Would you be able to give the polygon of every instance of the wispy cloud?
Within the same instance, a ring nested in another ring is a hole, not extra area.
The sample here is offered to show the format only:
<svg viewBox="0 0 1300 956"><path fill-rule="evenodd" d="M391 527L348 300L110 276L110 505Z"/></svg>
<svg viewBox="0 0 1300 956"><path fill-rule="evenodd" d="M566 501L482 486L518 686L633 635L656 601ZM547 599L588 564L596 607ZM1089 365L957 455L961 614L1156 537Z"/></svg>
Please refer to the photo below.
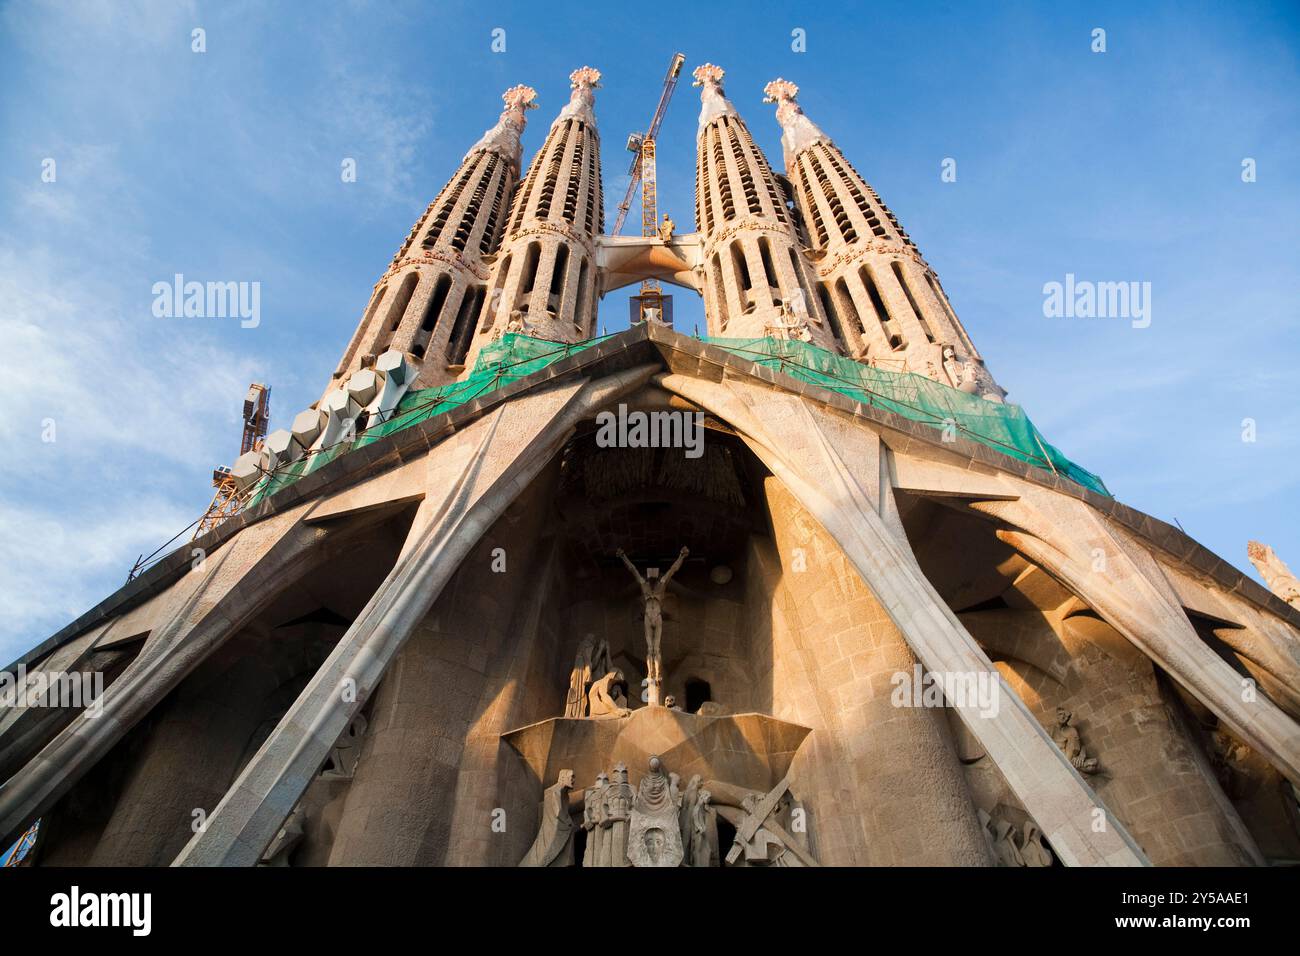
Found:
<svg viewBox="0 0 1300 956"><path fill-rule="evenodd" d="M148 299L142 294L124 304L122 290L91 273L61 268L59 253L46 249L20 249L0 245L0 328L4 413L0 418L0 534L0 656L6 662L44 635L70 620L121 584L135 556L152 551L195 518L205 502L204 478L211 466L232 458L236 400L259 371L255 361L216 343L208 334L149 316L137 303Z"/></svg>

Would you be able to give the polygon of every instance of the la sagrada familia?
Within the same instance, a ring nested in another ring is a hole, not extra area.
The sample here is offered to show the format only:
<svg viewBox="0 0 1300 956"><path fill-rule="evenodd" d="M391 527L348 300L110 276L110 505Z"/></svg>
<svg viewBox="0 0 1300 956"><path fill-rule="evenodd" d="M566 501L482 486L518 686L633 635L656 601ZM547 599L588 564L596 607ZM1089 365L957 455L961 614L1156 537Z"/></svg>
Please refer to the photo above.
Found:
<svg viewBox="0 0 1300 956"><path fill-rule="evenodd" d="M594 69L583 67L530 165L521 167L521 137L536 93L521 85L412 229L373 291L320 399L234 465L244 509L154 565L5 670L11 680L97 674L104 690L91 706L8 707L0 715L0 836L6 845L40 821L31 860L39 865L1020 866L1262 865L1300 862L1300 584L1269 554L1271 593L1170 525L1126 506L1040 441L987 368L937 278L895 215L779 79L765 88L781 129L784 174L776 172L724 91L724 70L706 63L693 72L701 91L694 233L606 236ZM608 292L650 278L701 294L708 335L692 337L652 320L600 337L596 304Z"/></svg>

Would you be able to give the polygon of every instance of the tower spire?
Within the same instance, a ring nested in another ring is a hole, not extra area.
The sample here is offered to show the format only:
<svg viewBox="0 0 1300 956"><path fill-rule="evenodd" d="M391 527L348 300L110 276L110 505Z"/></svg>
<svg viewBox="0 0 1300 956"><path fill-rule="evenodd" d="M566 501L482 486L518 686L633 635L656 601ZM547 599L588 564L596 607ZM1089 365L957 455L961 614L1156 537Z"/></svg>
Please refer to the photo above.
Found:
<svg viewBox="0 0 1300 956"><path fill-rule="evenodd" d="M723 89L723 68L705 63L694 71L695 85L701 87L701 110L697 144L696 215L698 231L703 241L705 309L709 334L721 336L794 338L834 350L836 342L813 289L811 270L801 254L798 235L787 201L787 193Z"/></svg>
<svg viewBox="0 0 1300 956"><path fill-rule="evenodd" d="M505 91L501 96L506 106L496 124L484 133L483 137L467 152L466 159L480 151L494 151L506 158L513 166L517 177L521 159L521 137L527 121L526 111L536 108L536 91L527 85L517 85Z"/></svg>
<svg viewBox="0 0 1300 956"><path fill-rule="evenodd" d="M706 63L693 70L694 86L701 86L701 109L697 137L702 134L707 125L723 115L738 116L734 106L725 95L722 84L725 71L720 67L710 63Z"/></svg>
<svg viewBox="0 0 1300 956"><path fill-rule="evenodd" d="M393 349L404 352L417 370L416 384L421 387L440 384L453 379L469 348L476 318L482 306L489 272L486 260L497 250L505 224L509 200L519 175L520 137L526 124L526 111L534 108L535 90L519 84L503 93L505 108L498 120L466 154L458 169L416 222L373 291L371 300L333 376L331 388L372 363L382 353Z"/></svg>
<svg viewBox="0 0 1300 956"><path fill-rule="evenodd" d="M778 78L764 86L764 103L777 103L776 118L782 129L782 142L784 163L789 168L795 155L817 142L831 142L822 130L805 115L795 99L799 88L794 83Z"/></svg>
<svg viewBox="0 0 1300 956"><path fill-rule="evenodd" d="M765 102L776 104L787 176L816 269L819 296L845 350L856 359L888 369L914 372L999 402L1006 393L995 382L944 293L936 274L875 190L853 168L833 141L807 116L797 102L798 86L779 77L765 86Z"/></svg>
<svg viewBox="0 0 1300 956"><path fill-rule="evenodd" d="M594 112L594 89L600 86L601 72L586 65L570 73L571 93L569 103L562 109L553 124L559 124L567 120L580 120L595 128L596 122Z"/></svg>
<svg viewBox="0 0 1300 956"><path fill-rule="evenodd" d="M470 365L482 346L508 332L563 342L579 341L592 335L598 295L596 241L604 230L599 141L594 111L594 89L598 88L602 73L588 65L570 73L571 96L551 125L545 142L534 158L512 204L502 251L492 265L489 296L465 364Z"/></svg>

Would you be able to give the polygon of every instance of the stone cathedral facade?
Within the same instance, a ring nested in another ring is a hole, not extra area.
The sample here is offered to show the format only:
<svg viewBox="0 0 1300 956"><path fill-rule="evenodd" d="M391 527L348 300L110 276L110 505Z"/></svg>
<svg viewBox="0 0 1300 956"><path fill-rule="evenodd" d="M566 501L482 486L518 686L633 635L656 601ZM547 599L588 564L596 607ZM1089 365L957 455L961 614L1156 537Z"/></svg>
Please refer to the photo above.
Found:
<svg viewBox="0 0 1300 956"><path fill-rule="evenodd" d="M7 843L39 821L37 865L1021 866L1260 865L1300 862L1300 587L1276 560L1269 592L1174 528L972 429L949 429L840 384L860 371L1010 422L1015 416L937 278L892 210L797 102L795 85L778 79L764 89L782 133L779 173L725 93L723 70L707 63L693 71L700 94L694 233L649 238L605 236L596 70L584 67L527 167L520 143L536 93L521 85L418 220L374 289L320 399L233 468L248 500L242 512L153 566L6 669L9 683L93 675L104 687L96 701L0 711L0 835ZM702 295L709 337L693 339L652 322L598 338L597 304L605 293L651 277Z"/></svg>

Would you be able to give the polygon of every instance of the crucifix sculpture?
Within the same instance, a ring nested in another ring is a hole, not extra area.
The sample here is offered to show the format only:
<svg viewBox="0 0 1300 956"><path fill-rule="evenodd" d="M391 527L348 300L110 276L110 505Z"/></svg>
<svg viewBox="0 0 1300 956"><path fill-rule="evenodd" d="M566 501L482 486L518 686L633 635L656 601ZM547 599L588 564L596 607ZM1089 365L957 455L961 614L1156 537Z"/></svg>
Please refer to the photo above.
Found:
<svg viewBox="0 0 1300 956"><path fill-rule="evenodd" d="M677 559L663 576L659 577L657 568L649 568L644 578L620 547L616 553L638 582L641 592L643 607L644 630L647 647L647 677L648 703L653 706L661 705L662 665L660 647L662 632L662 605L668 583L681 567L689 554L688 547L682 547Z"/></svg>

